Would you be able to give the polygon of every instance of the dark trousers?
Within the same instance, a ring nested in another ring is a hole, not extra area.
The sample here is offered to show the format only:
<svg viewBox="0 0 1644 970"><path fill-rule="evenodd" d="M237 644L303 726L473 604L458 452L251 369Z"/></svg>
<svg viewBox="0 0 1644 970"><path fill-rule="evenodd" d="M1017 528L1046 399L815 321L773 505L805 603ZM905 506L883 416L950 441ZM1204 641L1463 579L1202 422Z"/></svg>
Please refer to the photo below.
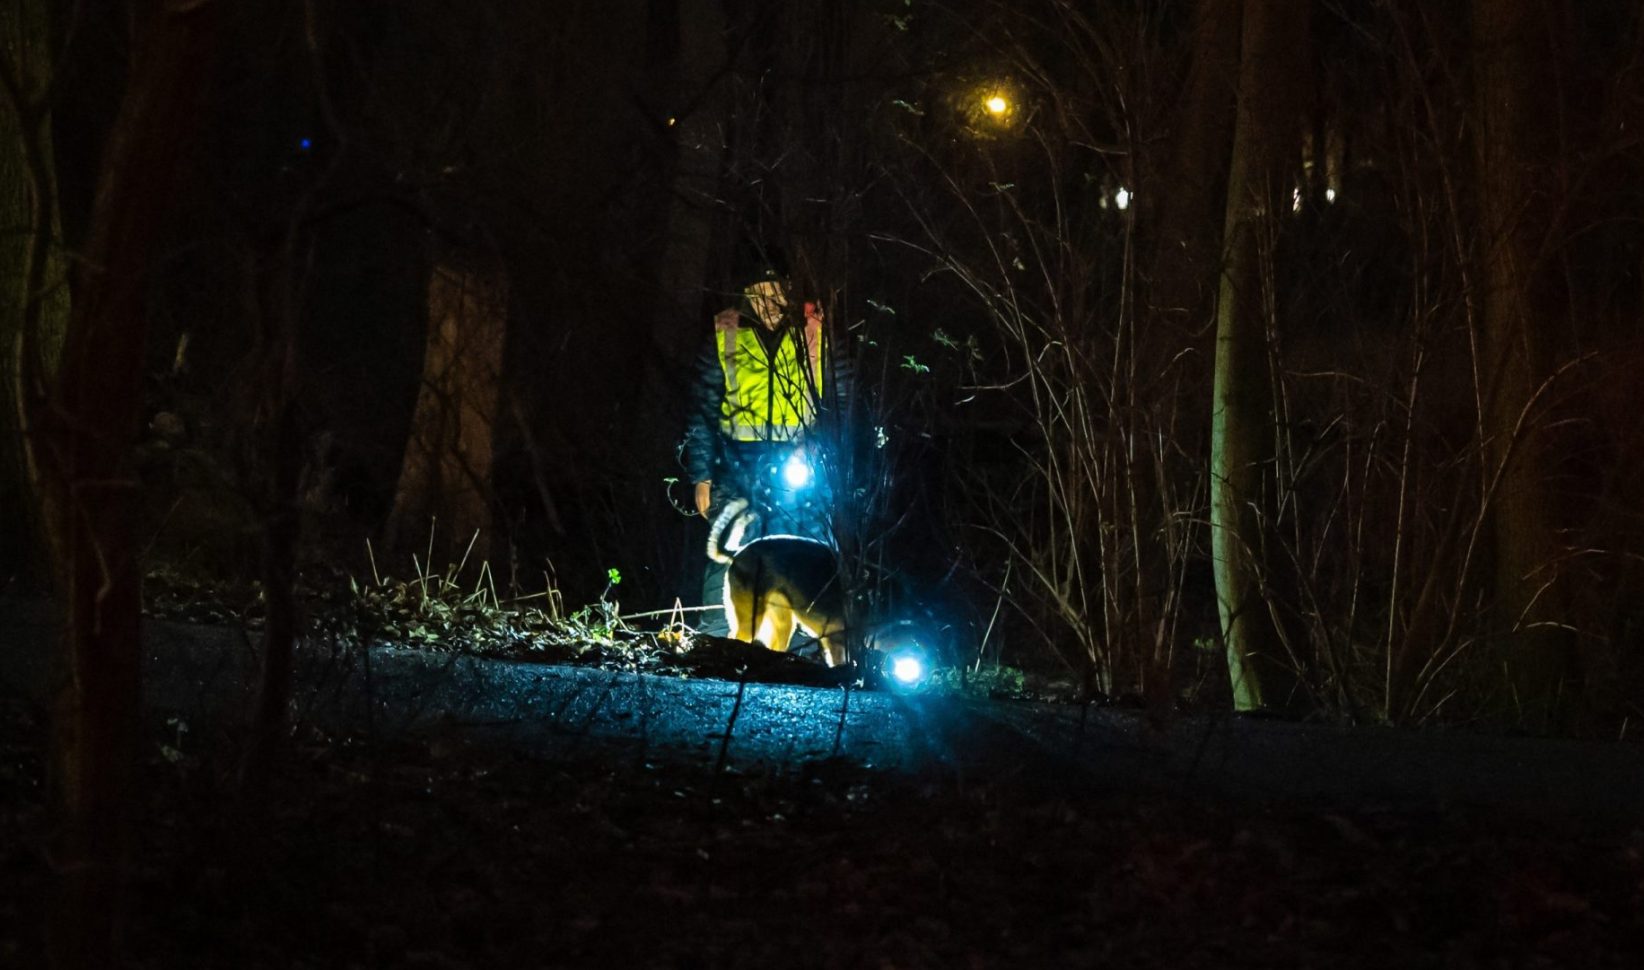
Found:
<svg viewBox="0 0 1644 970"><path fill-rule="evenodd" d="M701 611L698 625L700 632L715 636L729 636L728 620L724 608L724 584L729 565L705 558L701 604L708 608ZM710 530L727 502L739 496L725 494L729 490L719 487L716 482L707 516Z"/></svg>

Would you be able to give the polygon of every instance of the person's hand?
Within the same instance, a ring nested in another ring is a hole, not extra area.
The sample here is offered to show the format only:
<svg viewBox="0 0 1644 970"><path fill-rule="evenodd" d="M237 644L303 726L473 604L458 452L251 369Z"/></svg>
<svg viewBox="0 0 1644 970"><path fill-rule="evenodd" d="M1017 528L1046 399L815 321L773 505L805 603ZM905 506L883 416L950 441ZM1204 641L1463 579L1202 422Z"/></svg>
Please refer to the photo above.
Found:
<svg viewBox="0 0 1644 970"><path fill-rule="evenodd" d="M806 301L803 306L805 321L807 325L813 324L820 325L823 320L823 315L820 303L812 301Z"/></svg>
<svg viewBox="0 0 1644 970"><path fill-rule="evenodd" d="M711 502L711 481L695 482L695 502L699 515L706 518Z"/></svg>
<svg viewBox="0 0 1644 970"><path fill-rule="evenodd" d="M715 316L714 323L716 330L736 329L740 322L740 314L735 308L728 308L718 312Z"/></svg>

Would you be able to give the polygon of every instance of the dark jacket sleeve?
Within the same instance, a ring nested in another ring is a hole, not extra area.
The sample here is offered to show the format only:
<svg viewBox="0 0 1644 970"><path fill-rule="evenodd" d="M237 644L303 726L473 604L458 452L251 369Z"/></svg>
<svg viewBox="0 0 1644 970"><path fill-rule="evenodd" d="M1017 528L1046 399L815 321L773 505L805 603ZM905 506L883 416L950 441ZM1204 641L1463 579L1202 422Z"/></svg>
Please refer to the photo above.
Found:
<svg viewBox="0 0 1644 970"><path fill-rule="evenodd" d="M723 440L718 429L724 390L724 380L716 341L710 336L703 346L694 364L689 395L683 458L687 476L692 483L710 480L715 476Z"/></svg>

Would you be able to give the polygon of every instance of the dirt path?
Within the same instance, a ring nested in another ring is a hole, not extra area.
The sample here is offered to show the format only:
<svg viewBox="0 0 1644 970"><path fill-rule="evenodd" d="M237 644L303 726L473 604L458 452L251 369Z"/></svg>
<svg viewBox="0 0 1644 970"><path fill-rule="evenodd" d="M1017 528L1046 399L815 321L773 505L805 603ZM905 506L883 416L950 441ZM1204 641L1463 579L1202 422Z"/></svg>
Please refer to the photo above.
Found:
<svg viewBox="0 0 1644 970"><path fill-rule="evenodd" d="M1426 812L1475 808L1519 818L1622 828L1644 818L1644 745L1494 737L1488 735L1296 724L1211 715L1152 725L1132 711L1087 706L995 701L663 676L591 668L520 663L383 647L366 653L310 645L301 660L299 720L326 732L485 744L544 758L563 759L594 755L613 761L794 774L816 761L837 759L923 779L1015 785L1077 795L1144 794L1257 801L1283 800L1382 806ZM159 715L201 721L240 716L250 701L253 650L242 634L227 628L151 621L147 626L149 704ZM44 697L44 658L51 628L45 611L0 602L0 692Z"/></svg>
<svg viewBox="0 0 1644 970"><path fill-rule="evenodd" d="M140 968L833 967L1633 967L1644 954L1644 850L1636 747L1353 730L1212 718L1152 728L1128 713L1089 708L904 698L831 689L670 679L607 671L501 663L397 650L307 657L299 733L270 800L247 805L233 790L233 718L245 698L249 650L230 630L152 623L149 680L155 732L146 742L127 965ZM39 967L43 901L49 897L40 657L47 632L11 612L0 663L0 966Z"/></svg>

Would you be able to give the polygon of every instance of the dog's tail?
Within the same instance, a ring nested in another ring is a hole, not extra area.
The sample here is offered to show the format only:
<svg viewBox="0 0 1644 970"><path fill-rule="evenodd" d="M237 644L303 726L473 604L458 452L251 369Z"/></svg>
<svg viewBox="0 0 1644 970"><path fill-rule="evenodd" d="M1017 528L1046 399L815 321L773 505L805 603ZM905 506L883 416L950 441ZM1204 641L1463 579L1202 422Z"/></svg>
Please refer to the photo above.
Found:
<svg viewBox="0 0 1644 970"><path fill-rule="evenodd" d="M706 553L714 562L729 563L734 555L742 547L742 538L748 528L758 517L758 513L748 509L750 502L742 497L728 502L718 515L710 528ZM726 538L721 542L722 534Z"/></svg>

